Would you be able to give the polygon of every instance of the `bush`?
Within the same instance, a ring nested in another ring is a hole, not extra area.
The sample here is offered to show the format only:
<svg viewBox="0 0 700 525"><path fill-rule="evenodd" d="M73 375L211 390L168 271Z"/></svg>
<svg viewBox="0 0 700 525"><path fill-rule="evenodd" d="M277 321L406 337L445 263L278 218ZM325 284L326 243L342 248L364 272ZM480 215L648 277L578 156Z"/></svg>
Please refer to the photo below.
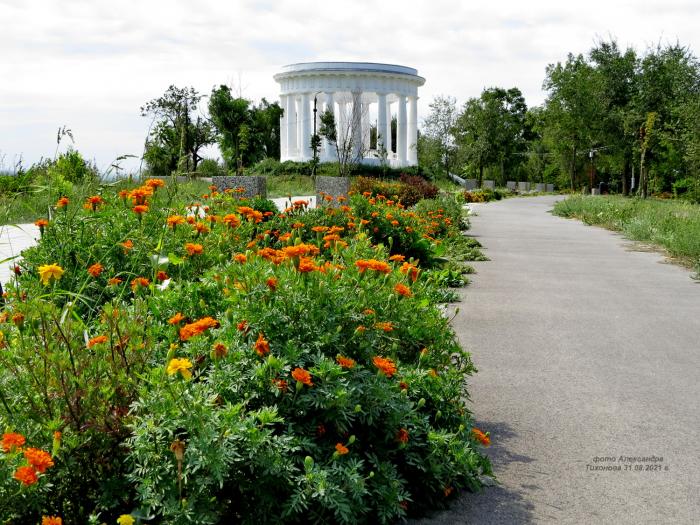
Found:
<svg viewBox="0 0 700 525"><path fill-rule="evenodd" d="M352 190L360 194L376 196L383 195L400 202L406 206L412 206L423 199L432 199L438 194L439 190L436 186L421 177L414 175L403 174L398 181L392 180L386 180L361 176L354 179L352 185Z"/></svg>
<svg viewBox="0 0 700 525"><path fill-rule="evenodd" d="M213 159L202 159L198 164L197 168L196 175L200 177L205 177L224 176L227 174L226 170L217 160Z"/></svg>

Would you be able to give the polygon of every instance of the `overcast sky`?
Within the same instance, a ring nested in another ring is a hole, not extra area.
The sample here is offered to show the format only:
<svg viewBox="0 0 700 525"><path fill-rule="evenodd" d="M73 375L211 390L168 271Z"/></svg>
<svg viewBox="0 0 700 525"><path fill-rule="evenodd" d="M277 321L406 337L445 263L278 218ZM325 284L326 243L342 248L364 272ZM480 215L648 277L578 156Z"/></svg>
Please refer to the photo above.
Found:
<svg viewBox="0 0 700 525"><path fill-rule="evenodd" d="M0 0L0 156L6 168L21 154L27 164L55 153L57 129L64 124L73 131L77 149L103 169L120 154L140 155L149 122L138 110L145 102L162 94L169 85L192 86L206 95L216 85L227 83L250 99L277 100L277 85L271 77L283 65L296 62L345 60L394 63L414 67L427 81L419 91L419 115L425 115L435 94L454 95L460 103L491 86L520 87L529 105L540 104L544 98L541 86L547 64L566 59L567 52L586 53L596 41L614 36L622 47L631 46L641 51L658 42L681 42L698 54L700 47L700 0L589 0L585 2L522 0L479 1L353 0L345 2L289 0L108 0Z"/></svg>

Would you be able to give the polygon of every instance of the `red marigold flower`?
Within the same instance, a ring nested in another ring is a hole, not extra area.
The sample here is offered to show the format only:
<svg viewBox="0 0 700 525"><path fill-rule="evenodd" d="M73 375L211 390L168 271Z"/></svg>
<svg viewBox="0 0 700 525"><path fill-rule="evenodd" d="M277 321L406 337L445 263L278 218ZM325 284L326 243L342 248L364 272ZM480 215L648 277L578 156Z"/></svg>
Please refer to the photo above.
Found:
<svg viewBox="0 0 700 525"><path fill-rule="evenodd" d="M410 297L413 295L409 287L401 283L399 283L395 285L395 291L400 295L406 297Z"/></svg>
<svg viewBox="0 0 700 525"><path fill-rule="evenodd" d="M104 200L99 196L92 196L87 198L85 205L86 208L91 209L95 211L100 204L104 203Z"/></svg>
<svg viewBox="0 0 700 525"><path fill-rule="evenodd" d="M274 277L269 277L271 278L268 278L266 283L269 288L274 292L277 288L278 284L278 279Z"/></svg>
<svg viewBox="0 0 700 525"><path fill-rule="evenodd" d="M179 312L177 312L174 316L169 319L168 322L169 324L174 325L178 324L183 320L186 318Z"/></svg>
<svg viewBox="0 0 700 525"><path fill-rule="evenodd" d="M243 264L247 262L247 258L245 254L235 254L233 258L235 261L241 264Z"/></svg>
<svg viewBox="0 0 700 525"><path fill-rule="evenodd" d="M41 219L36 220L34 224L38 227L43 231L43 228L47 226L48 226L49 223L47 219L45 219L41 218Z"/></svg>
<svg viewBox="0 0 700 525"><path fill-rule="evenodd" d="M297 367L293 370L291 374L294 379L299 382L305 385L309 386L313 386L311 375L308 371L302 368Z"/></svg>
<svg viewBox="0 0 700 525"><path fill-rule="evenodd" d="M16 480L20 482L25 486L29 486L34 484L38 482L38 477L36 471L30 466L20 466L15 472L13 476Z"/></svg>
<svg viewBox="0 0 700 525"><path fill-rule="evenodd" d="M325 425L321 424L320 423L317 427L317 431L316 432L319 437L320 437L326 434L326 430Z"/></svg>
<svg viewBox="0 0 700 525"><path fill-rule="evenodd" d="M222 343L218 342L213 345L213 352L214 356L216 359L220 359L226 356L228 352L228 348Z"/></svg>
<svg viewBox="0 0 700 525"><path fill-rule="evenodd" d="M9 432L11 433L4 433L2 437L2 448L5 453L8 453L16 449L20 449L26 443L26 439L22 434Z"/></svg>
<svg viewBox="0 0 700 525"><path fill-rule="evenodd" d="M43 473L50 467L54 466L54 463L49 453L43 450L35 448L28 448L23 451L23 453L26 459L33 469L39 473Z"/></svg>
<svg viewBox="0 0 700 525"><path fill-rule="evenodd" d="M404 444L408 443L409 439L409 435L408 431L404 428L402 428L398 430L395 437L396 441L397 441Z"/></svg>
<svg viewBox="0 0 700 525"><path fill-rule="evenodd" d="M390 359L379 356L375 356L373 359L373 363L382 373L388 377L392 377L396 373L397 369L396 364Z"/></svg>
<svg viewBox="0 0 700 525"><path fill-rule="evenodd" d="M143 277L135 277L131 282L131 287L134 292L140 287L141 287L145 288L149 286L150 282L147 278Z"/></svg>
<svg viewBox="0 0 700 525"><path fill-rule="evenodd" d="M483 445L487 448L490 444L490 437L479 429L475 427L473 428L472 429L472 433L473 437Z"/></svg>
<svg viewBox="0 0 700 525"><path fill-rule="evenodd" d="M203 253L203 247L201 244L193 243L189 243L189 242L184 245L186 251L187 251L190 256L198 255Z"/></svg>
<svg viewBox="0 0 700 525"><path fill-rule="evenodd" d="M284 392L288 390L288 384L286 380L278 378L274 378L276 379L273 379L273 384L275 384L280 391Z"/></svg>
<svg viewBox="0 0 700 525"><path fill-rule="evenodd" d="M61 517L53 516L43 516L41 525L61 525L63 524L62 519Z"/></svg>
<svg viewBox="0 0 700 525"><path fill-rule="evenodd" d="M66 196L59 198L56 204L56 208L61 208L66 206L69 204L69 200Z"/></svg>
<svg viewBox="0 0 700 525"><path fill-rule="evenodd" d="M180 328L179 334L181 340L185 341L204 332L208 329L218 327L219 325L218 321L210 317L205 317Z"/></svg>
<svg viewBox="0 0 700 525"><path fill-rule="evenodd" d="M264 337L262 333L260 333L255 343L254 347L257 354L262 357L266 356L270 352L270 348L269 343Z"/></svg>
<svg viewBox="0 0 700 525"><path fill-rule="evenodd" d="M355 366L356 362L353 359L345 357L339 354L336 358L337 363L342 367L345 368L351 369Z"/></svg>
<svg viewBox="0 0 700 525"><path fill-rule="evenodd" d="M247 332L249 328L246 320L243 320L237 324L237 330L243 332Z"/></svg>
<svg viewBox="0 0 700 525"><path fill-rule="evenodd" d="M156 279L160 281L164 281L168 279L169 279L169 277L166 272L161 270L157 272Z"/></svg>
<svg viewBox="0 0 700 525"><path fill-rule="evenodd" d="M148 212L149 207L147 205L143 204L138 204L140 205L136 205L131 209L138 215L140 215L144 213Z"/></svg>
<svg viewBox="0 0 700 525"><path fill-rule="evenodd" d="M336 452L340 455L344 455L349 453L349 449L341 443L337 443L335 446Z"/></svg>
<svg viewBox="0 0 700 525"><path fill-rule="evenodd" d="M409 386L406 382L403 381L399 383L399 388L403 390L408 390Z"/></svg>
<svg viewBox="0 0 700 525"><path fill-rule="evenodd" d="M103 272L104 268L102 264L98 262L90 266L87 271L91 276L96 278L97 277Z"/></svg>
<svg viewBox="0 0 700 525"><path fill-rule="evenodd" d="M99 344L107 342L108 338L104 335L100 335L90 339L87 344L87 348L91 348Z"/></svg>

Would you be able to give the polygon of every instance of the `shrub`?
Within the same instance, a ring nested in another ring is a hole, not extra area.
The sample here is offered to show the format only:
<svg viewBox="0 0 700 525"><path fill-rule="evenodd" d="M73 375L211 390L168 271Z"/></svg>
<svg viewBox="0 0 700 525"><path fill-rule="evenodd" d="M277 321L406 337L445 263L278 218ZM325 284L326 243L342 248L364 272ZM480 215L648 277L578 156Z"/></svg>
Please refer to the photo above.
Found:
<svg viewBox="0 0 700 525"><path fill-rule="evenodd" d="M362 194L375 196L379 195L383 195L400 202L406 206L412 206L421 200L434 198L438 193L438 188L431 183L419 176L403 174L398 181L392 180L392 181L361 176L354 179L352 185L353 191Z"/></svg>

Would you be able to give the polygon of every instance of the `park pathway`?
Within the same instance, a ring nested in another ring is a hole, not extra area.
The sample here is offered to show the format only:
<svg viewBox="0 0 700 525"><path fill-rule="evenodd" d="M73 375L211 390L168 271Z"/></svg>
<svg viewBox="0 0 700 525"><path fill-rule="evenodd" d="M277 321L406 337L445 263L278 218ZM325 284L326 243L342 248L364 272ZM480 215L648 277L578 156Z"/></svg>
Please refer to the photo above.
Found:
<svg viewBox="0 0 700 525"><path fill-rule="evenodd" d="M454 325L462 344L471 351L479 371L469 382L477 426L491 432L492 446L487 450L501 484L478 494L465 494L447 511L435 515L420 524L480 524L559 523L588 524L700 524L700 288L685 269L665 263L661 254L633 250L631 243L615 233L549 214L557 197L517 198L475 206L472 233L482 242L491 261L478 263L472 285L465 289ZM620 462L620 456L655 458L629 463ZM592 470L591 466L622 467L618 470ZM612 458L616 461L595 462L596 457Z"/></svg>

